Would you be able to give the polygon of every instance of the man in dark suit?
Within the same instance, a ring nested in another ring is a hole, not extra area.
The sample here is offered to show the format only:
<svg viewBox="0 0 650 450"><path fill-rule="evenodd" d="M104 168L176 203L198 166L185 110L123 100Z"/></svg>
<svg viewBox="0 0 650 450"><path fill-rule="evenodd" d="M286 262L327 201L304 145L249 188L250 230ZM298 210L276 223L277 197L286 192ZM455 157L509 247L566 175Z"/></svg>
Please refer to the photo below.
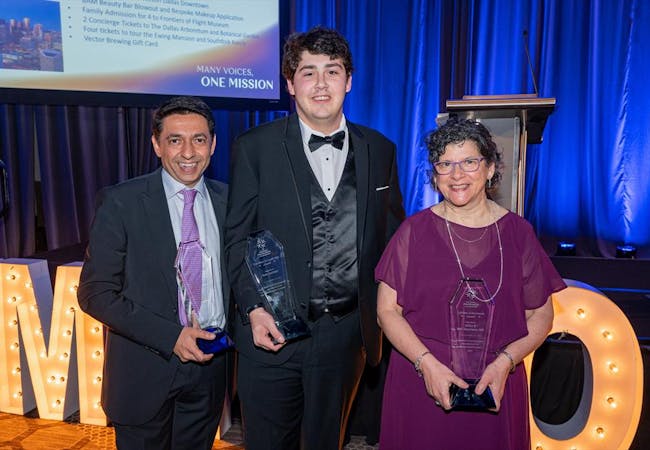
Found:
<svg viewBox="0 0 650 450"><path fill-rule="evenodd" d="M334 449L342 447L346 422L365 362L377 364L381 351L381 333L376 322L376 287L373 271L384 247L404 216L396 169L394 144L376 131L349 122L342 113L344 97L351 88L352 61L347 40L336 31L318 27L307 32L290 36L285 45L282 67L288 90L294 99L297 113L250 130L239 137L233 145L233 160L226 230L227 262L235 299L242 320L235 320L235 340L239 350L238 391L241 399L246 449ZM290 281L295 294L297 314L307 322L311 332L310 338L287 342L276 326L272 317L261 305L261 300L244 260L249 233L262 229L269 230L284 247Z"/></svg>
<svg viewBox="0 0 650 450"><path fill-rule="evenodd" d="M105 359L102 392L102 406L115 427L116 441L118 449L211 449L223 408L227 371L225 354L204 354L197 346L197 339L214 340L214 334L200 328L199 324L209 324L225 328L228 311L229 287L225 273L223 242L227 189L224 184L202 177L216 145L215 125L211 110L203 101L190 97L176 97L162 104L154 113L152 145L163 166L154 172L105 189L98 196L97 207L78 290L78 299L82 310L106 324ZM200 306L188 308L188 296L175 267L177 249L186 231L186 218L198 232L200 264L198 271ZM184 202L185 195L191 196L188 209Z"/></svg>

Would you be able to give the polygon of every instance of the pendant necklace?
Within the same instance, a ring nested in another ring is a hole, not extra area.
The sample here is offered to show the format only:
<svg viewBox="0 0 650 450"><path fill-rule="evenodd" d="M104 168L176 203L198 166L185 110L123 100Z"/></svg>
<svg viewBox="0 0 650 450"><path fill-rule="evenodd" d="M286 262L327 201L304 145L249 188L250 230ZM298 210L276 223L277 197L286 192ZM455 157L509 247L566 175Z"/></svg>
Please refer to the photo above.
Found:
<svg viewBox="0 0 650 450"><path fill-rule="evenodd" d="M480 298L472 289L469 293L475 298L483 302L488 302L493 300L501 289L503 277L503 269L504 265L502 244L498 222L494 217L491 210L490 210L496 230L499 248L500 260L500 270L498 287L497 288L493 295L486 299ZM464 280L468 279L463 270L460 258L453 239L450 223L447 218L447 209L446 204L444 205L445 211L444 218L450 241L459 268L463 279ZM484 236L482 234L480 238L472 242L476 242Z"/></svg>

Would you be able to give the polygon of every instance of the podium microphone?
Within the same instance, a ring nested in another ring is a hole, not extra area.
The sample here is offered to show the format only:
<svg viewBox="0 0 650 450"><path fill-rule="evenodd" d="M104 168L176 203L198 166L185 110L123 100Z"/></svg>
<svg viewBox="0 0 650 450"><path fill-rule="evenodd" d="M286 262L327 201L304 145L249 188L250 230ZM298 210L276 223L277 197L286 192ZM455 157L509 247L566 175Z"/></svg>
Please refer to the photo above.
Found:
<svg viewBox="0 0 650 450"><path fill-rule="evenodd" d="M534 92L536 97L538 97L538 92L536 80L531 61L529 52L528 43L528 31L524 28L523 33L524 47L527 58L528 65L531 75L534 88Z"/></svg>

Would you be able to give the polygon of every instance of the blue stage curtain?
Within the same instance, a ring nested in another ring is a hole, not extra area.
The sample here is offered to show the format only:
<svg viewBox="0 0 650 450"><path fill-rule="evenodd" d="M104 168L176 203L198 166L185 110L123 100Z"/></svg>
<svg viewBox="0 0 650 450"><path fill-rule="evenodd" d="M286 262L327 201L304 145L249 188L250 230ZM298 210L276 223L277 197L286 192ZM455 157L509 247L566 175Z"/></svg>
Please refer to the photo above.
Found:
<svg viewBox="0 0 650 450"><path fill-rule="evenodd" d="M638 257L650 257L650 161L648 157L650 149L650 92L648 71L650 67L650 4L643 0L614 2L600 1L556 1L543 3L538 41L535 45L540 67L539 81L542 95L557 97L557 110L549 120L543 143L530 154L527 193L528 206L526 215L541 235L583 241L585 254L614 256L616 244L629 243L639 247Z"/></svg>
<svg viewBox="0 0 650 450"><path fill-rule="evenodd" d="M423 175L428 166L422 144L425 134L436 127L435 118L447 99L471 95L534 93L534 84L523 46L528 45L540 97L557 97L557 108L546 125L543 144L529 145L525 213L542 238L579 240L578 253L597 256L614 256L616 244L631 243L638 247L638 257L650 257L650 157L650 116L650 79L647 74L650 62L650 2L639 0L614 1L564 0L371 1L343 0L328 2L294 0L296 30L303 31L318 24L336 27L349 38L355 60L352 91L347 98L346 111L350 119L379 129L398 144L400 177L407 213L413 213L438 201Z"/></svg>
<svg viewBox="0 0 650 450"><path fill-rule="evenodd" d="M543 240L569 239L578 241L578 254L613 257L616 244L631 243L639 247L638 257L650 257L650 157L650 101L649 82L650 2L643 0L602 1L592 0L343 0L289 0L292 30L303 31L317 24L336 28L348 37L353 51L355 71L345 110L350 120L378 129L397 144L400 178L407 212L411 214L438 201L426 178L428 163L422 139L436 127L436 115L445 110L445 100L470 95L533 93L534 87L523 45L527 42L540 96L557 97L557 109L548 120L542 144L529 146L525 214ZM91 196L100 187L150 170L157 165L149 144L150 109L0 105L0 158L7 162L12 192L12 208L0 226L0 256L26 256L34 249L33 224L27 223L34 212L34 145L38 147L38 160L43 176L43 204L49 249L85 240L92 216ZM232 139L246 129L287 113L216 111L218 144L207 175L227 181Z"/></svg>
<svg viewBox="0 0 650 450"><path fill-rule="evenodd" d="M151 125L151 112L141 108L71 106L54 106L40 105L35 107L35 119L42 191L43 219L45 224L46 238L49 249L56 249L87 240L90 224L94 215L95 195L101 188L150 171L157 166L158 160L150 147Z"/></svg>

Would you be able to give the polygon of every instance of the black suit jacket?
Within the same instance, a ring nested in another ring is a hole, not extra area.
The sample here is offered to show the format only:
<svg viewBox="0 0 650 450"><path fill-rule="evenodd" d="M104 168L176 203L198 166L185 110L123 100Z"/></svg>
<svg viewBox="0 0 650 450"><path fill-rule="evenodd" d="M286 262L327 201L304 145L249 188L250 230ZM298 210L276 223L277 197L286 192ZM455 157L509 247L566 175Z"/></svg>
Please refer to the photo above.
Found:
<svg viewBox="0 0 650 450"><path fill-rule="evenodd" d="M78 297L81 308L107 326L102 402L105 411L110 419L121 424L138 425L152 418L166 398L180 360L172 352L182 328L177 313L177 285L174 264L177 250L160 170L105 189L98 194L96 214L91 230L89 244L81 274ZM223 244L227 186L217 181L205 179L216 214L221 236L221 262L225 311L228 318L229 287L225 270ZM211 371L215 365L206 364L202 370Z"/></svg>
<svg viewBox="0 0 650 450"><path fill-rule="evenodd" d="M293 285L299 315L306 320L312 280L312 227L310 191L311 169L304 152L297 114L292 115L254 128L241 135L233 144L230 190L226 226L226 258L236 306L242 319L235 321L235 341L239 351L251 357L271 363L280 363L290 355L292 346L288 345L276 354L263 351L254 346L250 327L247 321L246 310L261 301L245 263L246 241L251 232L261 229L269 229L283 244L290 278ZM362 334L367 360L371 364L377 364L381 354L381 333L376 320L376 284L374 280L374 270L386 244L404 217L395 158L395 145L379 133L371 129L353 124L347 123L354 152L357 187L357 241L359 280L358 295Z"/></svg>

